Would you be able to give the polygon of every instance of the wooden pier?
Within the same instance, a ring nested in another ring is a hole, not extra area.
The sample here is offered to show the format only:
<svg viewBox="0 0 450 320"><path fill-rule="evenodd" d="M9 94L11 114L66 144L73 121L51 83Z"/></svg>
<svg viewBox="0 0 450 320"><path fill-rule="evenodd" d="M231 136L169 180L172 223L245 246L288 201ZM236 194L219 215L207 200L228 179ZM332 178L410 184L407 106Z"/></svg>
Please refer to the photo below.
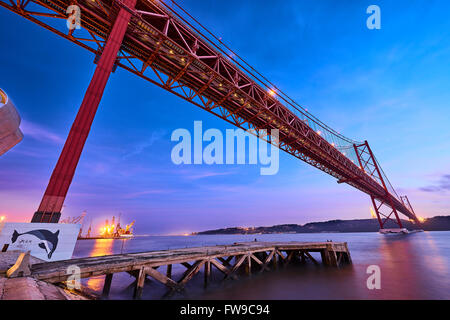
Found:
<svg viewBox="0 0 450 320"><path fill-rule="evenodd" d="M351 258L346 243L326 242L249 242L247 243L236 243L232 245L225 245L179 249L138 253L133 253L85 258L35 264L31 265L31 275L37 279L52 283L60 283L68 280L72 273L68 273L69 266L77 266L81 271L80 277L85 278L104 275L105 279L103 291L103 296L108 296L114 273L127 272L136 278L134 294L134 298L140 298L147 277L150 277L168 287L170 292L183 290L184 286L203 268L204 283L206 287L213 266L223 273L225 279L230 278L236 279L239 273L249 274L253 272L259 272L268 271L272 268L296 262L303 262L310 261L315 264L320 264L310 253L315 252L320 252L322 263L327 266L338 267L346 263L351 263ZM180 279L176 280L172 274L172 267L176 264L180 264L186 268Z"/></svg>

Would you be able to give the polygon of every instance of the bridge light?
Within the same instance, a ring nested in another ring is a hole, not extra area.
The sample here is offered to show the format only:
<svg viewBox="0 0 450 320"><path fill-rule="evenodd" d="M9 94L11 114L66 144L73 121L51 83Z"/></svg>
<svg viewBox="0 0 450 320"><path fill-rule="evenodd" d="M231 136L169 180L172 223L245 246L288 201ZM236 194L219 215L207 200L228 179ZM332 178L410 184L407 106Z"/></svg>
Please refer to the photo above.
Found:
<svg viewBox="0 0 450 320"><path fill-rule="evenodd" d="M317 132L318 135L321 135L322 133L319 129Z"/></svg>
<svg viewBox="0 0 450 320"><path fill-rule="evenodd" d="M270 89L268 89L268 94L273 97L274 95L275 97L276 93L274 90Z"/></svg>

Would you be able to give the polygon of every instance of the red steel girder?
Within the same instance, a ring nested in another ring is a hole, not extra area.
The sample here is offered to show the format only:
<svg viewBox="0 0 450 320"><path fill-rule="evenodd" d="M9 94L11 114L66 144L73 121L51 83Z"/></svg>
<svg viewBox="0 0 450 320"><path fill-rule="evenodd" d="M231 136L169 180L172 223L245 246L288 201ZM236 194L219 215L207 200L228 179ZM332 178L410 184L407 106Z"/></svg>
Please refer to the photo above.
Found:
<svg viewBox="0 0 450 320"><path fill-rule="evenodd" d="M273 97L259 80L238 62L232 61L215 47L196 29L174 11L172 12L161 2L146 0L138 0L134 9L124 1L104 0L78 0L77 4L82 8L82 25L88 32L88 37L82 37L79 30L69 35L46 20L42 21L36 10L30 11L21 3L12 5L4 0L0 0L0 5L28 19L98 55L102 53L105 42L111 29L111 20L115 16L114 3L131 14L131 20L124 37L116 64L121 67L160 87L194 104L236 126L245 129L277 129L281 132L279 148L317 168L379 200L387 203L397 210L410 218L414 216L408 208L394 196L388 201L386 189L382 184L355 164L324 137L327 133L351 146L354 142L342 136L316 119L296 108L290 101L283 97ZM72 3L68 0L34 0L35 7L47 8L43 11L54 11L59 18L67 17L65 9ZM326 131L321 134L312 128L313 124Z"/></svg>
<svg viewBox="0 0 450 320"><path fill-rule="evenodd" d="M355 152L357 156L360 165L360 169L377 181L382 185L385 191L385 195L381 197L377 197L371 194L371 199L378 219L382 230L386 223L386 222L390 220L393 214L396 222L400 228L403 228L402 223L399 217L397 210L403 210L406 208L405 204L396 197L389 191L385 180L372 151L367 141L362 144L358 145L354 145ZM411 220L418 222L414 213L407 209L407 211L403 213ZM391 210L389 214L385 215L381 213L380 209L383 205L388 206ZM379 215L382 215L386 218L383 220ZM376 204L377 200L379 201L379 205Z"/></svg>
<svg viewBox="0 0 450 320"><path fill-rule="evenodd" d="M74 175L80 157L101 99L110 74L112 70L130 19L131 15L127 10L121 8L114 23L99 61L80 108L70 131L59 159L52 174L47 188L38 210L32 218L32 222L59 222L60 214L66 196ZM136 0L124 0L128 6L134 7Z"/></svg>

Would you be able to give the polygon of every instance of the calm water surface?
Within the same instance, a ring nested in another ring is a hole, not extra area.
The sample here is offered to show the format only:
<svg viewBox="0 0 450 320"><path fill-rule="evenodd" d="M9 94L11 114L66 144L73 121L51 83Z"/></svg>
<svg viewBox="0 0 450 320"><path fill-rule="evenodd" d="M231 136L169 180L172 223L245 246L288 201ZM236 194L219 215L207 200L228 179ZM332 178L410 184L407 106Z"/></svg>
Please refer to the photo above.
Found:
<svg viewBox="0 0 450 320"><path fill-rule="evenodd" d="M97 256L121 253L151 251L211 245L230 244L236 242L253 241L256 237L257 241L324 241L329 240L347 242L352 256L353 265L338 270L315 265L294 266L236 281L221 281L223 276L215 269L212 275L212 284L206 291L202 285L203 278L200 273L189 283L184 293L171 297L177 299L397 299L450 299L450 232L424 232L405 235L381 235L377 233L329 234L292 234L185 236L148 236L125 240L78 240L73 257ZM110 299L131 299L133 290L132 285L134 278L125 273L114 274ZM381 290L368 290L366 283L368 276L366 270L369 265L378 265L381 269ZM165 286L152 281L145 284L143 299L160 299L166 291ZM85 285L101 293L104 277L96 277L83 280ZM175 277L180 277L185 267L175 266L173 272ZM315 256L320 260L320 255Z"/></svg>

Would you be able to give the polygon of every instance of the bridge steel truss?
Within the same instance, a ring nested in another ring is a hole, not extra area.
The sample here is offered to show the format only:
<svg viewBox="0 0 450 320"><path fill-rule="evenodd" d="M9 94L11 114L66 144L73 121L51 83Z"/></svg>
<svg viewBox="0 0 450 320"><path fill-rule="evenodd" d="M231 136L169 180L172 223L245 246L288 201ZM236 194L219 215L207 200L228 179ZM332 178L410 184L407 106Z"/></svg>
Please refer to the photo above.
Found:
<svg viewBox="0 0 450 320"><path fill-rule="evenodd" d="M371 149L367 141L362 144L358 145L354 145L355 152L361 169L379 183L385 189L386 195L385 199L378 199L372 195L370 195L373 206L381 229L383 229L387 222L390 221L392 216L395 216L395 221L401 229L403 226L394 203L394 197L389 191L386 183L384 180L383 175ZM388 208L389 212L385 213L380 209L383 207ZM401 198L403 204L404 203L403 198Z"/></svg>
<svg viewBox="0 0 450 320"><path fill-rule="evenodd" d="M310 119L301 116L297 111L285 106L291 103L284 98L277 97L254 79L243 66L223 54L208 42L205 36L175 11L171 11L163 2L154 0L132 0L0 0L1 6L39 25L95 54L94 62L98 64L106 60L112 64L111 72L118 66L170 92L236 126L252 133L292 155L336 178L339 183L346 183L370 195L382 229L384 225L377 202L392 209L392 214L384 217L388 220L393 213L400 227L399 212L411 220L418 221L411 207L407 207L399 198L389 192L383 181L376 181L381 174L368 174L362 158L361 148L371 149L366 142L361 145L346 138L325 126L327 132L353 146L358 156L359 166L342 152L335 143L330 143L321 131L314 130ZM48 222L58 222L61 209L80 156L64 160L64 149L75 150L81 154L84 145L85 137L69 147L69 138L58 161L65 172L54 171L39 209L35 214L33 221ZM128 25L117 54L104 58L117 17L121 13L127 13ZM81 30L69 31L65 22L71 13L65 13L70 5L78 5L81 10ZM76 130L73 125L71 131L83 131L87 138L92 120ZM272 129L279 129L279 140L275 141L267 132ZM100 99L93 104L90 112L93 120ZM101 99L103 90L98 91Z"/></svg>

